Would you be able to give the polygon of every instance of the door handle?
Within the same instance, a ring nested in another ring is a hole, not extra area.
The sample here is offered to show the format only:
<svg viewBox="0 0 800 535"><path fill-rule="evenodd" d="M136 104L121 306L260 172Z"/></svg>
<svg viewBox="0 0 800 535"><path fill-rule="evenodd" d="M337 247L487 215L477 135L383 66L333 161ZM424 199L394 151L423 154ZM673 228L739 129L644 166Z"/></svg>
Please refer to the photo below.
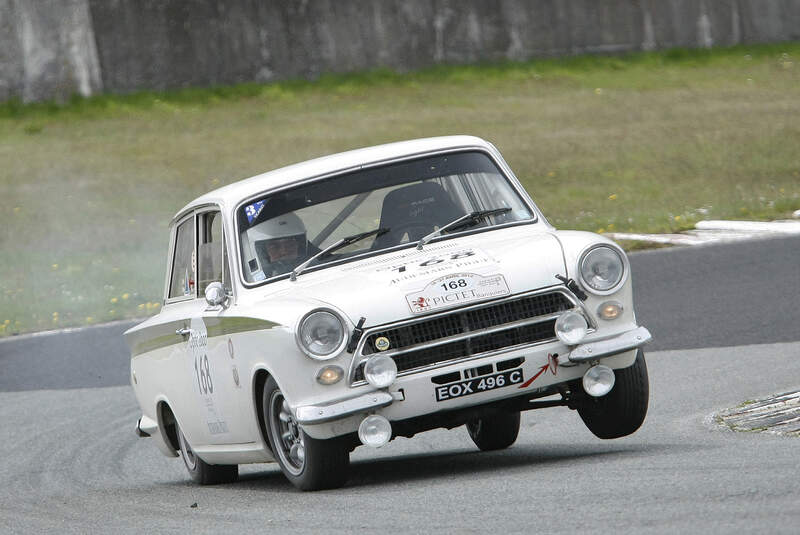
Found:
<svg viewBox="0 0 800 535"><path fill-rule="evenodd" d="M181 336L186 336L191 334L191 329L189 328L183 327L185 328L180 328L175 331L175 334Z"/></svg>

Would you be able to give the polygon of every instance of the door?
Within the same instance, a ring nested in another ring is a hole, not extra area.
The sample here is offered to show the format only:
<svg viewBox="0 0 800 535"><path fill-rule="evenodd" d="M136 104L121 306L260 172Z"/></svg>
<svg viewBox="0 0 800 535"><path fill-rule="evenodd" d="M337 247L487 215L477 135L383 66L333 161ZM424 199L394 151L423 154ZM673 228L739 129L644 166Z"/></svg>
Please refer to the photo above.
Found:
<svg viewBox="0 0 800 535"><path fill-rule="evenodd" d="M199 211L196 215L196 237L197 295L189 321L190 331L186 348L186 361L192 380L192 392L205 444L225 444L251 442L254 438L250 435L249 414L239 409L244 401L246 390L237 368L234 335L229 327L237 321L230 307L233 299L229 264L221 213L218 209ZM204 297L206 287L213 282L221 282L230 297L225 306L210 307Z"/></svg>

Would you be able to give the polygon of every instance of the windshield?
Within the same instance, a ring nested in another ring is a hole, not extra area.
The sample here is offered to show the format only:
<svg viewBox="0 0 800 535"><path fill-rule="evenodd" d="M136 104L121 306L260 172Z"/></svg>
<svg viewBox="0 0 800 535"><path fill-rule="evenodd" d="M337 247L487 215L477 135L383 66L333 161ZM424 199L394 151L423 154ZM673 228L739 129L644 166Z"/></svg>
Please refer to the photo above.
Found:
<svg viewBox="0 0 800 535"><path fill-rule="evenodd" d="M241 207L237 214L243 273L246 281L252 283L287 274L304 262L344 238L381 229L386 229L346 245L314 261L326 263L361 254L417 242L422 238L464 215L485 210L505 209L448 233L444 237L483 227L535 219L533 214L490 158L482 152L463 152L431 157L352 172L263 197Z"/></svg>

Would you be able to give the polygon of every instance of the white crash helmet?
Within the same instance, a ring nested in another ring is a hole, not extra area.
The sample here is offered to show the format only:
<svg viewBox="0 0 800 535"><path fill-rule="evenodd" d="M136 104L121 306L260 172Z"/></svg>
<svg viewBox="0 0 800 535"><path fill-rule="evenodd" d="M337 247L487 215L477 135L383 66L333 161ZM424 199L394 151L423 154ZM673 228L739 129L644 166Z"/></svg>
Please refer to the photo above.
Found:
<svg viewBox="0 0 800 535"><path fill-rule="evenodd" d="M247 230L247 239L251 245L255 258L249 259L249 268L252 273L261 270L266 278L291 271L307 257L307 245L306 230L302 221L296 214L289 212L260 223ZM297 244L297 255L291 258L284 258L271 260L268 252L268 246L271 242L287 240L288 239L295 240ZM257 260L257 265L253 263Z"/></svg>

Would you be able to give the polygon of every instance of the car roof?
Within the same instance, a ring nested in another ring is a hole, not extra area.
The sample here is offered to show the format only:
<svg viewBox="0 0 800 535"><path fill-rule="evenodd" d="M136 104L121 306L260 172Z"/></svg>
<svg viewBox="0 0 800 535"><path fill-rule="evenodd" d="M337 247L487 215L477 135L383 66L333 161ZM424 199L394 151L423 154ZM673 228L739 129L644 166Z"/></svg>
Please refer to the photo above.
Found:
<svg viewBox="0 0 800 535"><path fill-rule="evenodd" d="M392 143L347 151L305 161L263 173L222 187L207 193L190 202L176 214L175 221L188 211L205 205L216 204L232 209L240 201L263 192L312 178L357 169L364 166L406 157L462 148L482 148L494 152L494 147L485 140L472 136L461 135L426 138Z"/></svg>

